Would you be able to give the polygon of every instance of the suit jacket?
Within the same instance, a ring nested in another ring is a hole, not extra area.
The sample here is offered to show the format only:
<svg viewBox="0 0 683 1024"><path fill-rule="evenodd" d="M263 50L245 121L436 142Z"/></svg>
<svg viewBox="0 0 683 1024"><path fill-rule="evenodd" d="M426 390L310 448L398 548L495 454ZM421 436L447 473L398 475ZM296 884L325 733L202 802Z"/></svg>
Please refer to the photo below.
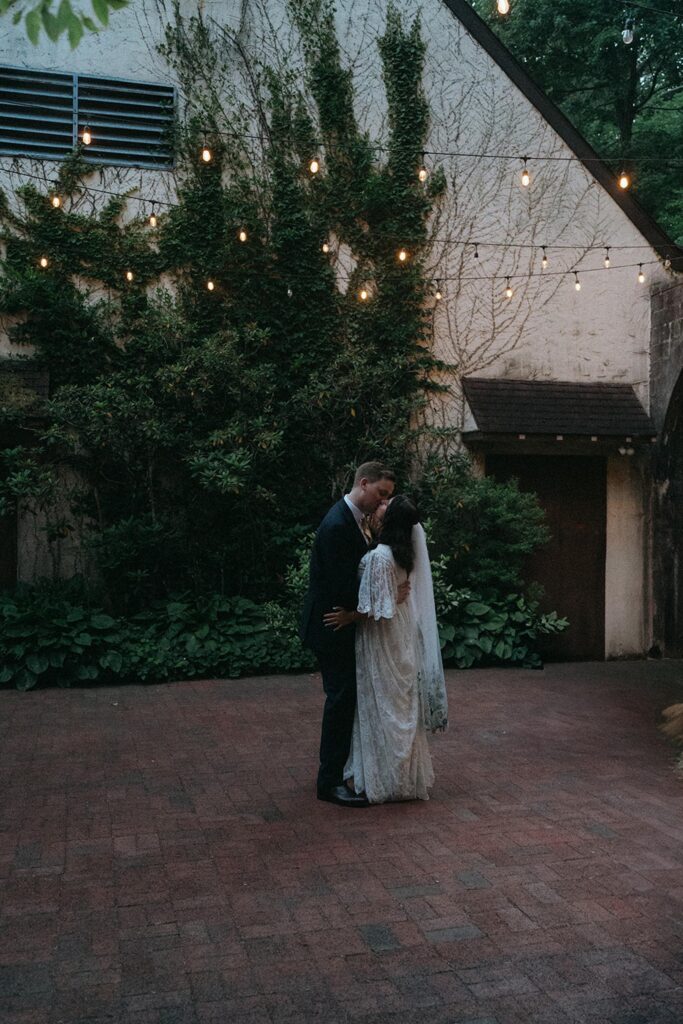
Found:
<svg viewBox="0 0 683 1024"><path fill-rule="evenodd" d="M348 626L336 632L323 624L323 615L337 606L352 610L357 607L359 583L358 576L358 565L367 550L367 543L348 505L342 498L327 513L316 532L310 562L309 588L304 601L300 632L303 643L314 650L329 652L346 650L355 644L355 625Z"/></svg>

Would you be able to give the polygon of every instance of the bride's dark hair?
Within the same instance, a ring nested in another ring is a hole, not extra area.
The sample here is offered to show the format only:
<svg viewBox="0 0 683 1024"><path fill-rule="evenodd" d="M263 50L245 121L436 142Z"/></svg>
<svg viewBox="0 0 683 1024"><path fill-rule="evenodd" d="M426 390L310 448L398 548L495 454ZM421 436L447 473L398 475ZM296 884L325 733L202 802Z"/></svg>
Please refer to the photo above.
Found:
<svg viewBox="0 0 683 1024"><path fill-rule="evenodd" d="M388 506L379 533L378 542L388 545L391 549L396 563L410 573L414 565L414 553L412 541L412 527L419 522L419 516L417 508L413 500L406 495L400 494L393 497Z"/></svg>

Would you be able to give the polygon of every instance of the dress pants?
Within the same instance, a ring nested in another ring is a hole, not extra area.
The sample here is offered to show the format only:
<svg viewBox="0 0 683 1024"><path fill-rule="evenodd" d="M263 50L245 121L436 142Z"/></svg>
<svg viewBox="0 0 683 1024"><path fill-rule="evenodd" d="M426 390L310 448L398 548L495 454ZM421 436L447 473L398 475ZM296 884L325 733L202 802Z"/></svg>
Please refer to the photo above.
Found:
<svg viewBox="0 0 683 1024"><path fill-rule="evenodd" d="M320 749L320 766L318 776L318 790L343 785L343 772L350 750L356 704L356 673L354 636L332 652L315 651L321 671L324 691L326 696L322 722Z"/></svg>

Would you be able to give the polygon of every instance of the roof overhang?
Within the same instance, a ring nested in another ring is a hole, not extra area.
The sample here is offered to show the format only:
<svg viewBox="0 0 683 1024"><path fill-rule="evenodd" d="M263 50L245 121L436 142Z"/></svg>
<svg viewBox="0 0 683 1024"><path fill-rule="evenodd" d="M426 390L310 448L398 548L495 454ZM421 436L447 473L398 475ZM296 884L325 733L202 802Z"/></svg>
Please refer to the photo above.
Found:
<svg viewBox="0 0 683 1024"><path fill-rule="evenodd" d="M554 449L569 454L589 451L595 454L618 451L632 455L636 448L649 447L657 438L655 427L630 385L621 384L518 380L472 377L462 379L463 390L467 403L465 426L462 434L465 444L481 447L521 451Z"/></svg>

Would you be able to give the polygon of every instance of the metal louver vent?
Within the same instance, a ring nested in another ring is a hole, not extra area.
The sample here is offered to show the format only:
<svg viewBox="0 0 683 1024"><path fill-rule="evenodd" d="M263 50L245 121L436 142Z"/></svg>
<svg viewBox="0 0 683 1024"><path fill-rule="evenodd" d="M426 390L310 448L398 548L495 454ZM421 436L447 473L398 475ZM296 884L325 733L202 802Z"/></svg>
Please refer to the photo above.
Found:
<svg viewBox="0 0 683 1024"><path fill-rule="evenodd" d="M172 87L92 77L77 76L77 116L79 133L87 126L91 131L93 140L86 153L86 158L101 163L158 167L169 167L173 161L171 131L174 114L174 91Z"/></svg>
<svg viewBox="0 0 683 1024"><path fill-rule="evenodd" d="M162 168L172 167L173 159L171 131L174 117L175 97L174 89L168 86L79 75L0 67L0 155L64 159L72 150L86 126L91 132L92 144L83 150L85 159L97 163Z"/></svg>
<svg viewBox="0 0 683 1024"><path fill-rule="evenodd" d="M58 159L65 157L73 148L74 77L69 74L30 71L8 68L0 68L0 152L17 156L34 156Z"/></svg>

